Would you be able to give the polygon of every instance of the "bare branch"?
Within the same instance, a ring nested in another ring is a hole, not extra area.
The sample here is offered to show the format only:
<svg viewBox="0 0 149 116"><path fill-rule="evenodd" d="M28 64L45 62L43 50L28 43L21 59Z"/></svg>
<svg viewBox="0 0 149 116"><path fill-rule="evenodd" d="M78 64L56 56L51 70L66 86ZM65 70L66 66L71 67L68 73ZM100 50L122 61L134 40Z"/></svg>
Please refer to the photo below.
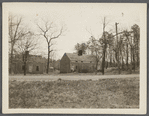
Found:
<svg viewBox="0 0 149 116"><path fill-rule="evenodd" d="M48 74L49 62L50 54L53 50L54 49L50 50L51 48L54 44L55 43L51 43L52 41L53 40L61 36L64 31L63 25L59 32L57 35L57 30L53 30L56 28L53 28L53 22L49 23L49 21L45 21L47 22L43 21L44 23L44 28L40 27L37 23L37 27L41 30L40 31L43 33L39 35L44 35L42 36L46 39L48 46L48 59L47 68L47 72ZM57 36L54 35L55 33L56 35ZM44 29L45 27L45 31Z"/></svg>
<svg viewBox="0 0 149 116"><path fill-rule="evenodd" d="M15 40L18 30L18 29L22 20L22 18L20 18L19 22L17 24L16 30L15 31L14 38Z"/></svg>
<svg viewBox="0 0 149 116"><path fill-rule="evenodd" d="M44 33L46 32L37 24L36 24L40 30Z"/></svg>
<svg viewBox="0 0 149 116"><path fill-rule="evenodd" d="M58 38L62 33L63 31L63 27L62 27L58 35L51 38L50 37L49 43L54 39Z"/></svg>

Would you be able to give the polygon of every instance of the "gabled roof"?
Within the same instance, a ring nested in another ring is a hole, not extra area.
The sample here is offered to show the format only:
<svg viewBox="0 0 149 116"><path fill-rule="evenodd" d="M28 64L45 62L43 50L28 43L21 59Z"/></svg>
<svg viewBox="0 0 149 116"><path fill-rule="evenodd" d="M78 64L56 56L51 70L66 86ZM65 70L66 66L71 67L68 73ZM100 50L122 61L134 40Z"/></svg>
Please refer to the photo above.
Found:
<svg viewBox="0 0 149 116"><path fill-rule="evenodd" d="M95 56L91 55L87 55L83 54L82 56L78 56L78 54L76 53L66 53L66 54L71 61L77 61L90 62L90 61L95 62L96 60Z"/></svg>

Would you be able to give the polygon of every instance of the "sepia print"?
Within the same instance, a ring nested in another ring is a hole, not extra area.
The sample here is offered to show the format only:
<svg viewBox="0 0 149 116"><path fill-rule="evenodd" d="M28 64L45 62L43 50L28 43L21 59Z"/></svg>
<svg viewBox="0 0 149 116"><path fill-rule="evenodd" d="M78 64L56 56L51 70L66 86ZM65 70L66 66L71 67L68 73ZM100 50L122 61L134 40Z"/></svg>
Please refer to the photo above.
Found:
<svg viewBox="0 0 149 116"><path fill-rule="evenodd" d="M146 114L146 40L146 4L116 3L112 4L104 3L36 3L4 3L3 6L4 11L3 12L3 64L3 86L3 113L106 113L125 114L130 113L135 114Z"/></svg>

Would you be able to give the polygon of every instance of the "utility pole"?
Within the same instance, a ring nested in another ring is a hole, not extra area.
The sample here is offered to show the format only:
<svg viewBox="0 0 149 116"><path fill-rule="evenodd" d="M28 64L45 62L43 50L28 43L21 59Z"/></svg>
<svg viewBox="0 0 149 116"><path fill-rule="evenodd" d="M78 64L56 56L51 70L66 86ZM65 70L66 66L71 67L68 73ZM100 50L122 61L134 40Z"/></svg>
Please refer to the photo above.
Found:
<svg viewBox="0 0 149 116"><path fill-rule="evenodd" d="M102 73L104 76L104 72L105 62L105 58L106 46L107 42L106 44L105 31L105 26L106 28L105 23L105 17L104 17L103 30L103 34L104 40L103 38L104 41L103 52L102 65Z"/></svg>
<svg viewBox="0 0 149 116"><path fill-rule="evenodd" d="M117 25L120 24L116 22L115 24L116 28L116 33L117 45L117 54L118 58L117 56L118 63L118 67L119 75L121 72L120 73L120 68L119 55L119 46L118 37L117 33L118 35L117 29Z"/></svg>

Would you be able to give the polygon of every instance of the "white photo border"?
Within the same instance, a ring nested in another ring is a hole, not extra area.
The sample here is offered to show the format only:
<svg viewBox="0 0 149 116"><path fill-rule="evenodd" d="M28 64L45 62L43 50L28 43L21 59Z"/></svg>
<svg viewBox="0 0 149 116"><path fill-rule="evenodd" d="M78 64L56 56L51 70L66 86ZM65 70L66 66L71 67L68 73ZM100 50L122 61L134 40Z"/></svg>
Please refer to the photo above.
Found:
<svg viewBox="0 0 149 116"><path fill-rule="evenodd" d="M147 112L147 4L145 3L98 3L101 4L140 4L140 8L139 6L140 12L140 56L140 102L139 109L9 109L9 92L8 85L9 87L8 64L8 17L9 7L11 7L11 5L16 4L22 5L23 4L41 4L39 3L3 3L2 6L2 50L2 113L6 114L23 113L32 114L30 113L41 114L46 114L50 113L55 114L146 114ZM70 3L56 3L59 4L72 4ZM90 3L93 4L99 4L97 3ZM48 4L46 3L40 3L43 4ZM82 4L87 4L85 3L79 3Z"/></svg>

